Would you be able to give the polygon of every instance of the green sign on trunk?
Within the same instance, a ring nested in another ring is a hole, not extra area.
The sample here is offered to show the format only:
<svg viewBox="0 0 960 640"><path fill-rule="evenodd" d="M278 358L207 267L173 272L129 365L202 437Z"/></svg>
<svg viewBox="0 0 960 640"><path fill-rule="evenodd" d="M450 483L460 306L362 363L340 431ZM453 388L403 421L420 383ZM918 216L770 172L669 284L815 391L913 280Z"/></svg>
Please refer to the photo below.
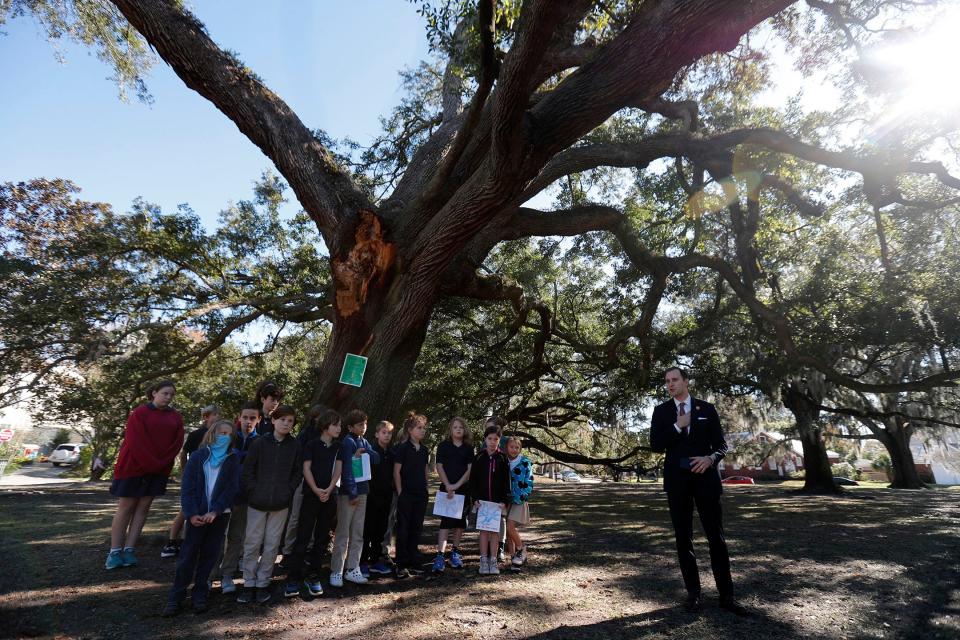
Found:
<svg viewBox="0 0 960 640"><path fill-rule="evenodd" d="M343 384L359 387L361 386L367 364L368 357L347 353L344 363L339 382Z"/></svg>

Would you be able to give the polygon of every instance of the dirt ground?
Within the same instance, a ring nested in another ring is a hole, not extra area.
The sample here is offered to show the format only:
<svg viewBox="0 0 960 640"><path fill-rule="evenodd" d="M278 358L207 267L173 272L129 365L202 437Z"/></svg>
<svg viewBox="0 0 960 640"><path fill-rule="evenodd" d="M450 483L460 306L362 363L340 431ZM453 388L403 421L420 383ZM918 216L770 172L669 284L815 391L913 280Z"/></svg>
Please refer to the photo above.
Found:
<svg viewBox="0 0 960 640"><path fill-rule="evenodd" d="M701 615L689 615L678 604L683 595L665 497L656 484L612 484L561 485L543 481L535 492L531 508L534 520L527 532L531 561L520 575L477 576L476 533L466 534L467 570L398 581L386 577L363 587L350 585L313 600L276 598L266 606L240 605L216 592L206 615L183 614L170 620L159 617L174 570L174 561L159 559L165 529L176 508L176 489L156 502L139 549L140 566L107 573L103 568L113 503L104 484L0 492L0 637L87 638L538 638L712 638L857 638L960 638L960 492L953 490L894 491L882 489L855 489L838 498L804 496L778 485L729 488L724 496L725 519L738 597L755 615L741 620L717 608L703 539L697 539L706 603ZM437 522L429 515L421 547L428 562Z"/></svg>

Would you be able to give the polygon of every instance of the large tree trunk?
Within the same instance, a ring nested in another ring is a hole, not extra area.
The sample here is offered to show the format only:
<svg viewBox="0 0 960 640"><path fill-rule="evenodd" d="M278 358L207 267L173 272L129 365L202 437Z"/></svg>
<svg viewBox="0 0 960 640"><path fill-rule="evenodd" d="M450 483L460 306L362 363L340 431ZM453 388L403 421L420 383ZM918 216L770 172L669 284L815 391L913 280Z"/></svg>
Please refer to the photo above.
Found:
<svg viewBox="0 0 960 640"><path fill-rule="evenodd" d="M399 419L402 399L410 381L425 338L435 297L419 298L415 313L409 310L410 301L401 294L409 284L407 275L399 272L396 245L387 240L387 231L382 219L372 211L361 211L351 246L346 247L342 255L331 258L334 292L334 315L330 343L317 373L318 385L311 400L341 411L357 408L364 410L372 421ZM347 353L369 357L361 387L339 384L340 375Z"/></svg>
<svg viewBox="0 0 960 640"><path fill-rule="evenodd" d="M887 420L887 428L879 431L876 435L887 451L890 458L892 479L891 488L919 489L925 487L918 474L909 444L912 433L912 429L899 418Z"/></svg>
<svg viewBox="0 0 960 640"><path fill-rule="evenodd" d="M803 491L808 493L831 494L839 491L834 482L821 431L817 423L819 413L820 397L806 380L792 380L782 386L783 403L795 416L798 434L802 445L804 461L805 479Z"/></svg>

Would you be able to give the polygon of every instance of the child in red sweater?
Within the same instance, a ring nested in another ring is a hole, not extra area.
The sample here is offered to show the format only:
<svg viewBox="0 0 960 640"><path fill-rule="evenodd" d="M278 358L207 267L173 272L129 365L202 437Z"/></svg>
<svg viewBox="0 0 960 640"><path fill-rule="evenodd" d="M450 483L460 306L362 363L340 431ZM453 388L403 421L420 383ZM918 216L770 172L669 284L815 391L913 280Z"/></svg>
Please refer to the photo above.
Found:
<svg viewBox="0 0 960 640"><path fill-rule="evenodd" d="M111 494L118 498L118 506L111 527L111 548L104 567L109 570L137 565L134 549L154 498L165 493L167 481L184 439L184 427L181 415L170 406L175 393L174 382L167 380L152 385L147 392L149 402L134 409L128 418L123 440L114 470L114 479L110 489Z"/></svg>

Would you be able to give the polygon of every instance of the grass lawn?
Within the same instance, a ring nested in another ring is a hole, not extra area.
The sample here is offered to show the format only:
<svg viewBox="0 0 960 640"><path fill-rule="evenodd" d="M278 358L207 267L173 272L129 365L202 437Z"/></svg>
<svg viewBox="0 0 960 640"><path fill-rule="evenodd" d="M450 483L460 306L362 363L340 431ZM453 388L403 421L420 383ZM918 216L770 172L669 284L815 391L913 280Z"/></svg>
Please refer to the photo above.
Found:
<svg viewBox="0 0 960 640"><path fill-rule="evenodd" d="M886 638L960 639L960 493L953 490L896 491L868 486L854 488L839 497L805 497L782 485L727 487L724 500L726 527L739 599L756 613L749 619L735 618L718 609L703 539L697 538L706 604L701 615L687 615L677 603L683 595L665 497L656 484L556 484L544 481L534 494L529 532L530 562L521 575L476 576L476 533L466 535L468 570L396 582L388 577L363 587L349 585L315 600L275 598L268 606L242 606L215 593L209 613L199 617L187 612L172 620L158 617L173 576L174 562L158 558L169 521L175 512L175 490L155 503L139 550L140 566L108 573L103 568L113 504L105 484L87 484L64 489L0 491L0 637L89 638L462 638L709 638L713 639ZM421 550L429 553L437 521L429 516Z"/></svg>

